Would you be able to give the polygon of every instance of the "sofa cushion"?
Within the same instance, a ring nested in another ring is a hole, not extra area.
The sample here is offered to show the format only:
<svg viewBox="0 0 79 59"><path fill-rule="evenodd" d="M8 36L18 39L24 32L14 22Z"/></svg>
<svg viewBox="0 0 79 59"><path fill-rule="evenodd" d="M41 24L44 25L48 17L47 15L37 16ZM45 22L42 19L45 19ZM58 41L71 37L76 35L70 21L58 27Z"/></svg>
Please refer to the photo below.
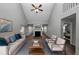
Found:
<svg viewBox="0 0 79 59"><path fill-rule="evenodd" d="M65 40L61 38L57 38L56 44L65 44Z"/></svg>
<svg viewBox="0 0 79 59"><path fill-rule="evenodd" d="M4 37L8 44L9 43L10 43L9 37L7 36L5 37Z"/></svg>
<svg viewBox="0 0 79 59"><path fill-rule="evenodd" d="M57 36L56 35L52 35L51 38L56 38Z"/></svg>
<svg viewBox="0 0 79 59"><path fill-rule="evenodd" d="M9 37L11 43L15 42L17 40L15 36L15 35Z"/></svg>
<svg viewBox="0 0 79 59"><path fill-rule="evenodd" d="M22 38L20 34L15 34L15 36L17 40Z"/></svg>
<svg viewBox="0 0 79 59"><path fill-rule="evenodd" d="M6 40L5 39L5 38L0 37L0 46L7 46L8 44Z"/></svg>
<svg viewBox="0 0 79 59"><path fill-rule="evenodd" d="M63 51L64 47L64 45L53 45L53 49L52 47L53 51Z"/></svg>
<svg viewBox="0 0 79 59"><path fill-rule="evenodd" d="M46 38L46 42L52 41L51 40L51 39Z"/></svg>

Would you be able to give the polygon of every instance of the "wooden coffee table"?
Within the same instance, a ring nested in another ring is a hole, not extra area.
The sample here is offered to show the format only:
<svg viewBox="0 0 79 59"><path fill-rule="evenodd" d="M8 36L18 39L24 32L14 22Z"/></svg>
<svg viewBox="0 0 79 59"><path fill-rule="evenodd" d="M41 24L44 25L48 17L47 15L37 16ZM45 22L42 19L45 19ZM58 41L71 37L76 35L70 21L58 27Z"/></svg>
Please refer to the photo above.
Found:
<svg viewBox="0 0 79 59"><path fill-rule="evenodd" d="M29 48L29 54L34 55L43 55L44 53L43 49L44 47L43 43L42 42L41 40L39 43L39 46L33 46L33 42L30 43Z"/></svg>

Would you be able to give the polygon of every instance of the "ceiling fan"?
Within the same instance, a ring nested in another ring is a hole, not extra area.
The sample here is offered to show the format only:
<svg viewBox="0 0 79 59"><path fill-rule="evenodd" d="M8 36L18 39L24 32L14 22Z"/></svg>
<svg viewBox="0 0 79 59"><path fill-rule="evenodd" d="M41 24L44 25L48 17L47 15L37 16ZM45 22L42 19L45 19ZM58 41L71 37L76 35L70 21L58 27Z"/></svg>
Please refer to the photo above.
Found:
<svg viewBox="0 0 79 59"><path fill-rule="evenodd" d="M42 7L41 3L37 8L33 3L32 5L33 9L31 9L31 11L35 11L37 14L39 11L43 11L44 10L40 9Z"/></svg>

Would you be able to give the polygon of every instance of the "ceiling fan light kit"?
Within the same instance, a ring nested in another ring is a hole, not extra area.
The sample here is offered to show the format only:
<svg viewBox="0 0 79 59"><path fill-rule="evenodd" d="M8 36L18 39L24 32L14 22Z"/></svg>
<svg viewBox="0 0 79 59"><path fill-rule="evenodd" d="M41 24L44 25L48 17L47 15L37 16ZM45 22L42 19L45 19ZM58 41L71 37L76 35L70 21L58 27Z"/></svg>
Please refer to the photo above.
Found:
<svg viewBox="0 0 79 59"><path fill-rule="evenodd" d="M41 3L38 7L33 4L32 5L33 9L31 9L31 11L35 11L37 14L39 11L43 11L44 10L40 9L42 7Z"/></svg>

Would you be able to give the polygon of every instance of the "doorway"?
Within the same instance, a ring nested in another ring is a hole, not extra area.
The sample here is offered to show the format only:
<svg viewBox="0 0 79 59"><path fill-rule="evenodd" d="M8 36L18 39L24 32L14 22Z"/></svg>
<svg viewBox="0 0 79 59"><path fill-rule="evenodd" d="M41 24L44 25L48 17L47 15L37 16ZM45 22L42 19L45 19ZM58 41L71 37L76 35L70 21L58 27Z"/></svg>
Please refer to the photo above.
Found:
<svg viewBox="0 0 79 59"><path fill-rule="evenodd" d="M70 54L76 54L75 53L76 48L75 50L76 38L76 14L72 14L72 15L66 17L62 19L61 20L61 37L65 39L66 40L66 44L68 49L68 54L70 51ZM73 52L74 53L72 53L72 52Z"/></svg>

